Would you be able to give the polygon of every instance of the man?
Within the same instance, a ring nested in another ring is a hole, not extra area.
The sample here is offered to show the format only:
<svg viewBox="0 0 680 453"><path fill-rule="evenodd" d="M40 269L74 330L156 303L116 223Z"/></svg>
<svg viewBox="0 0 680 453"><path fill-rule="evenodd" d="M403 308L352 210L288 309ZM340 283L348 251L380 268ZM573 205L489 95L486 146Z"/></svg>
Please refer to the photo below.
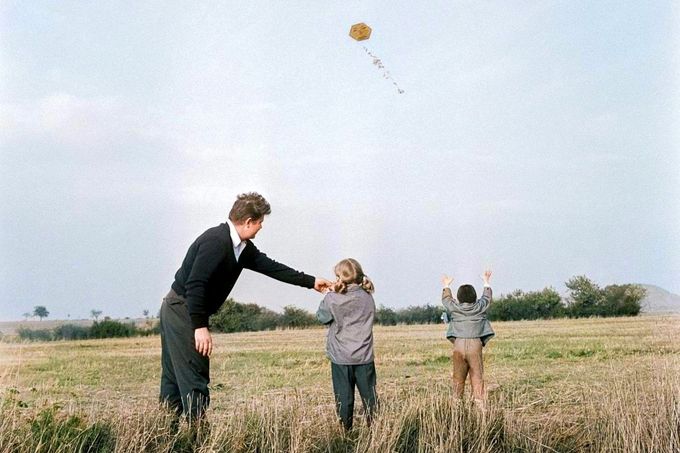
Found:
<svg viewBox="0 0 680 453"><path fill-rule="evenodd" d="M160 314L162 353L162 371L160 391L160 399L178 414L196 420L202 416L209 403L209 358L213 349L213 342L208 326L209 316L216 313L228 296L244 268L258 272L283 282L308 288L313 288L322 293L332 282L302 273L269 258L257 249L252 240L262 227L264 216L271 213L270 204L259 194L253 192L239 195L230 212L227 222L209 229L199 236L190 247L176 276L170 291L163 301Z"/></svg>

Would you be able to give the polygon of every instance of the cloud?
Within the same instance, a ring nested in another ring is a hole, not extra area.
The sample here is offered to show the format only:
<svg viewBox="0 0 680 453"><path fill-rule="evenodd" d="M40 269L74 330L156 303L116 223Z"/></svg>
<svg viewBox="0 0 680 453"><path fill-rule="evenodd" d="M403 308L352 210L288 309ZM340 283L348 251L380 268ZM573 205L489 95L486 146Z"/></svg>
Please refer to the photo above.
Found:
<svg viewBox="0 0 680 453"><path fill-rule="evenodd" d="M47 142L64 146L73 151L86 149L87 153L98 152L107 152L107 144L118 144L134 137L145 139L157 139L160 135L157 129L149 126L155 124L151 115L120 98L111 96L83 97L63 92L57 92L32 101L5 103L0 106L0 124L2 128L0 138L4 143L20 142L27 139L32 140L39 138Z"/></svg>

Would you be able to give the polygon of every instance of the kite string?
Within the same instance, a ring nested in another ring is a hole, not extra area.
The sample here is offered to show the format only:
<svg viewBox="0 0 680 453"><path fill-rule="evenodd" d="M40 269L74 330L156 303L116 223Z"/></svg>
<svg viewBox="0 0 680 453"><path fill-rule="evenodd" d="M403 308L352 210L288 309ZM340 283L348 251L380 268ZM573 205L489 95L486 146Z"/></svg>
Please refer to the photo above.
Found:
<svg viewBox="0 0 680 453"><path fill-rule="evenodd" d="M385 68L384 64L380 58L372 53L366 46L362 46L365 51L372 59L375 66L379 69L383 71L382 77L391 81L394 86L396 87L399 94L403 94L404 90L400 88L389 72Z"/></svg>

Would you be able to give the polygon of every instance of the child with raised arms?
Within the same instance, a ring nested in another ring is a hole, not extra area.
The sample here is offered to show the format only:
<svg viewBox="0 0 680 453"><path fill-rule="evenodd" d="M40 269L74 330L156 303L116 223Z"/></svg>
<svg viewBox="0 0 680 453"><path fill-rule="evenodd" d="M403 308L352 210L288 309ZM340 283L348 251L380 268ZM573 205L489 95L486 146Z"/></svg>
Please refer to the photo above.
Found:
<svg viewBox="0 0 680 453"><path fill-rule="evenodd" d="M473 397L477 403L483 407L485 399L485 391L483 377L483 363L482 350L491 337L495 335L487 318L486 313L492 300L492 290L489 283L491 276L491 271L487 269L482 276L484 287L482 297L477 300L477 293L472 285L466 284L459 287L457 293L457 299L453 297L450 286L454 279L444 275L442 279L443 288L442 297L442 302L449 314L450 320L446 337L453 343L453 386L455 398L461 399L463 395L465 381L469 373Z"/></svg>

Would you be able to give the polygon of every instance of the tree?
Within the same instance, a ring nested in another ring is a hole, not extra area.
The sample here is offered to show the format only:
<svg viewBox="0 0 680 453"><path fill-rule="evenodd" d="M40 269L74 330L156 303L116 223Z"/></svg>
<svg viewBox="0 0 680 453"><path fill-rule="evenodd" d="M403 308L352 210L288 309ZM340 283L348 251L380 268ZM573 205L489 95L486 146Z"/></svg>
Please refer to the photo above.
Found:
<svg viewBox="0 0 680 453"><path fill-rule="evenodd" d="M42 320L42 318L45 318L49 316L49 312L46 308L45 306L35 306L34 309L33 316L35 316Z"/></svg>
<svg viewBox="0 0 680 453"><path fill-rule="evenodd" d="M144 309L146 310L143 310L143 316L146 318L148 318L149 314L149 310L148 309Z"/></svg>
<svg viewBox="0 0 680 453"><path fill-rule="evenodd" d="M522 320L545 319L564 317L564 307L560 295L552 288L545 288L541 291L538 291L525 293L519 289L492 302L487 313L490 320Z"/></svg>
<svg viewBox="0 0 680 453"><path fill-rule="evenodd" d="M376 312L374 322L381 325L389 325L393 326L398 324L398 315L393 309L385 307L384 305L380 305Z"/></svg>
<svg viewBox="0 0 680 453"><path fill-rule="evenodd" d="M292 305L284 306L284 312L281 321L283 327L290 328L300 328L318 324L316 317L304 309L298 308Z"/></svg>
<svg viewBox="0 0 680 453"><path fill-rule="evenodd" d="M598 307L604 300L603 292L598 285L593 282L585 276L576 276L566 282L566 286L570 291L570 303L568 311L571 317L585 317L598 315Z"/></svg>
<svg viewBox="0 0 680 453"><path fill-rule="evenodd" d="M646 294L646 289L638 285L628 284L623 285L610 285L604 288L604 300L600 311L602 316L634 316L638 315L641 309L641 302L644 298Z"/></svg>
<svg viewBox="0 0 680 453"><path fill-rule="evenodd" d="M272 330L277 328L281 323L282 315L278 313L264 307L260 307L260 312L255 318L252 322L252 326L254 331L268 330Z"/></svg>
<svg viewBox="0 0 680 453"><path fill-rule="evenodd" d="M441 315L443 308L427 304L423 306L410 306L397 312L397 316L398 322L409 324L437 324L441 322Z"/></svg>
<svg viewBox="0 0 680 453"><path fill-rule="evenodd" d="M92 309L90 313L93 318L97 321L99 316L103 313L102 312L101 310Z"/></svg>
<svg viewBox="0 0 680 453"><path fill-rule="evenodd" d="M227 333L248 331L252 331L251 324L253 320L260 312L259 307L254 304L242 304L237 302L233 299L229 298L220 308L218 312L210 317L210 327L218 331Z"/></svg>
<svg viewBox="0 0 680 453"><path fill-rule="evenodd" d="M24 312L22 316L25 318L26 321L32 316L31 313L26 312L25 314Z"/></svg>
<svg viewBox="0 0 680 453"><path fill-rule="evenodd" d="M641 306L640 302L644 298L646 291L640 286L631 284L617 285L610 285L602 289L597 285L584 276L574 277L565 284L571 290L570 295L571 303L567 310L570 317L598 316L635 316L640 313Z"/></svg>

